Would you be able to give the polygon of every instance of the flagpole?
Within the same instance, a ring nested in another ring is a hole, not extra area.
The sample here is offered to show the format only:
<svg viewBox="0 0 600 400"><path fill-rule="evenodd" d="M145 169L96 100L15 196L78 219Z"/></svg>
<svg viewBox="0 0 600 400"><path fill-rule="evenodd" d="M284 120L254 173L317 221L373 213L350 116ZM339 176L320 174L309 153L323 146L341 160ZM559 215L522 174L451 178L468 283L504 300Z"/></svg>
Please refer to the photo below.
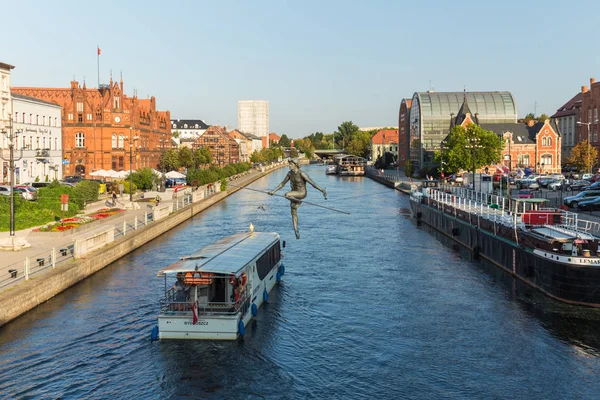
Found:
<svg viewBox="0 0 600 400"><path fill-rule="evenodd" d="M97 45L97 64L98 80L98 89L100 88L99 79L99 58L100 52L99 45Z"/></svg>

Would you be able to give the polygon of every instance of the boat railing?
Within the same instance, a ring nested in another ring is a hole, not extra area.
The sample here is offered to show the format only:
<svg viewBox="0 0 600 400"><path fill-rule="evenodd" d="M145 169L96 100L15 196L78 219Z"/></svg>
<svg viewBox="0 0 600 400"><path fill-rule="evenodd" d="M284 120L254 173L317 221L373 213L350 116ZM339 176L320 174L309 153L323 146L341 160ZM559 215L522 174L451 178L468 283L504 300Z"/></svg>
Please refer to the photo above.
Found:
<svg viewBox="0 0 600 400"><path fill-rule="evenodd" d="M237 301L231 302L205 302L197 304L198 316L219 315L235 315L241 311L244 315L250 306L250 296L243 294ZM164 298L160 300L160 310L161 314L183 315L191 315L195 301L190 300L184 302L176 301L175 290L173 289L168 289Z"/></svg>

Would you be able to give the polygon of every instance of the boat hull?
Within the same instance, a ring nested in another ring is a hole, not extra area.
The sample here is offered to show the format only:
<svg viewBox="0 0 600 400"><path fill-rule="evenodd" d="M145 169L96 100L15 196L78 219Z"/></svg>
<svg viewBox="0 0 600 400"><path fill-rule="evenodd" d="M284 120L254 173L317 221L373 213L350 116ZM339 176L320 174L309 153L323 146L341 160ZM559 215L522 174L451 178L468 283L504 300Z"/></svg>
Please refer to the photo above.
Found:
<svg viewBox="0 0 600 400"><path fill-rule="evenodd" d="M470 250L477 256L485 259L512 275L553 298L568 303L593 307L600 307L600 265L580 262L577 266L569 262L582 261L567 257L551 259L553 255L520 246L513 240L507 239L507 232L497 231L505 227L496 227L482 226L486 221L466 221L452 214L411 199L411 209L414 217L419 221L429 226Z"/></svg>

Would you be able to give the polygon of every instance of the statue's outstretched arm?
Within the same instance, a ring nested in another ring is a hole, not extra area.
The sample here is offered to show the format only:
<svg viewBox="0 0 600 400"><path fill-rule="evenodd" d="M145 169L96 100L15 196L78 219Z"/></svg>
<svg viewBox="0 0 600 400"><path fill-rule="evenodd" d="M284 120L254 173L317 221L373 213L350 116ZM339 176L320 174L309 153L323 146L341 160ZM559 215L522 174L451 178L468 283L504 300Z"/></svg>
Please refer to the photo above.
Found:
<svg viewBox="0 0 600 400"><path fill-rule="evenodd" d="M283 180L276 188L269 192L267 193L270 195L272 195L284 186L290 179L289 174L286 174L285 178Z"/></svg>
<svg viewBox="0 0 600 400"><path fill-rule="evenodd" d="M324 196L325 199L327 199L327 194L325 189L320 187L320 186L313 181L304 171L301 171L301 174L304 180L309 183L316 189L320 191L321 191Z"/></svg>

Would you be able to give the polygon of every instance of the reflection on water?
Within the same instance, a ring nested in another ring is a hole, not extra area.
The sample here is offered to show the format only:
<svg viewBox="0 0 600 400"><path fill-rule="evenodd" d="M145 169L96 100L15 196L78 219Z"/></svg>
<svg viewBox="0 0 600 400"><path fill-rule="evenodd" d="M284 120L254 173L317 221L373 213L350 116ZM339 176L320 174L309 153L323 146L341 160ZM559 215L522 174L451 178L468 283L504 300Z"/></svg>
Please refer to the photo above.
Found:
<svg viewBox="0 0 600 400"><path fill-rule="evenodd" d="M326 176L322 166L303 167L328 192L329 202L309 186L308 201L352 212L350 216L303 204L298 213L302 240L295 240L287 201L245 189L120 260L97 274L0 329L0 393L6 398L275 398L594 398L600 388L599 375L598 311L561 305L516 282L495 268L471 260L467 254L415 224L402 210L408 208L408 198L366 178ZM286 268L283 285L275 288L242 342L183 341L149 342L151 328L155 325L163 283L156 275L157 270L184 255L234 232L245 230L252 223L258 230L279 232L288 245L284 251ZM255 189L270 190L279 183L287 171L281 170L252 184Z"/></svg>

